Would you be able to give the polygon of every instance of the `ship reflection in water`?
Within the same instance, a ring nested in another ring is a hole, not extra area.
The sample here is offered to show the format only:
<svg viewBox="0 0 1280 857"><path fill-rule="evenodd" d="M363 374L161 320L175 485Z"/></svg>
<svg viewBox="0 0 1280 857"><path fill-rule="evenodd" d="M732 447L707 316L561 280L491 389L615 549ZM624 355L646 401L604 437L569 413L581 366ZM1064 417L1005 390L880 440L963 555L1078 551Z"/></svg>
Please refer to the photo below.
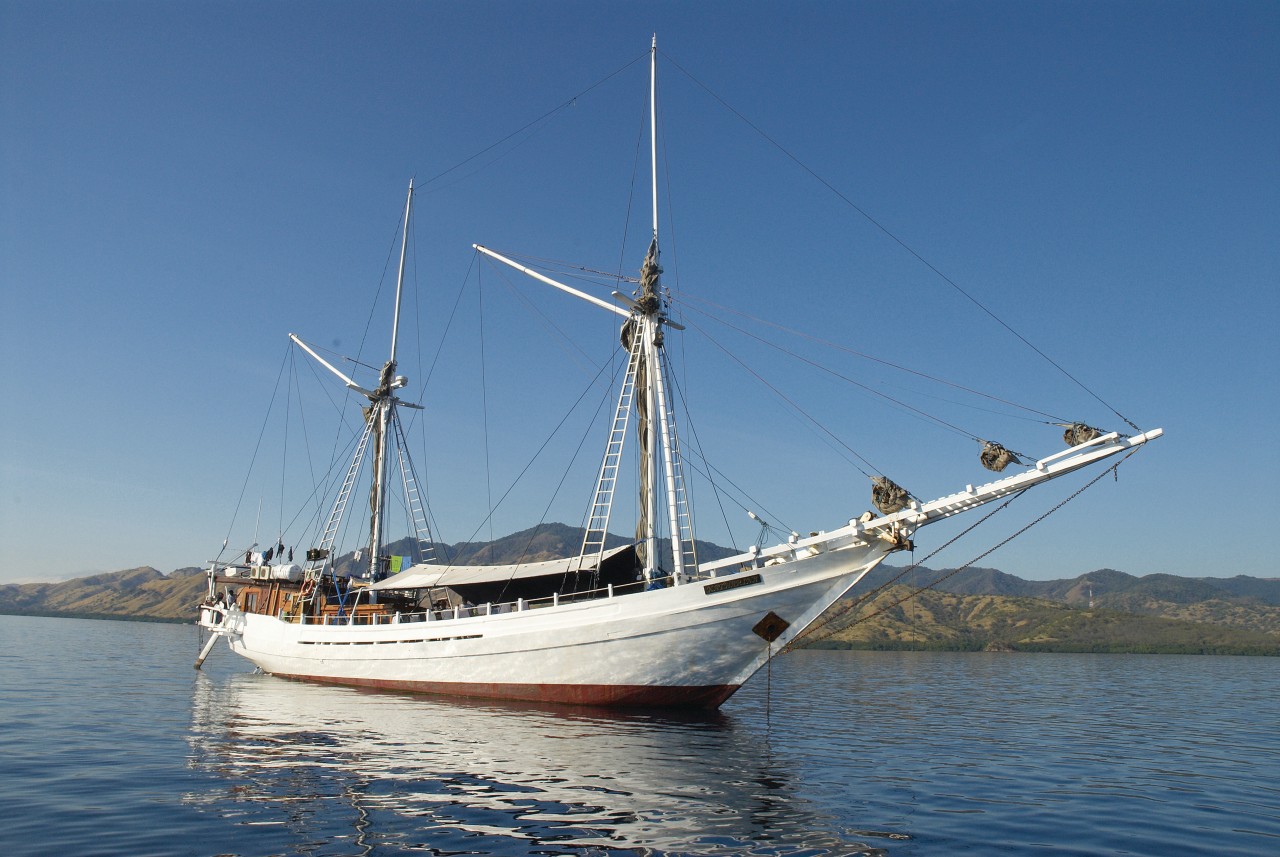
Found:
<svg viewBox="0 0 1280 857"><path fill-rule="evenodd" d="M246 853L358 854L421 851L432 854L569 854L612 853L737 855L884 854L868 831L846 832L801 795L785 760L772 757L764 721L748 722L723 714L624 713L592 709L482 704L306 684L263 675L241 674L218 680L197 679L191 746L191 767L211 775L212 788L186 797L187 802L243 827Z"/></svg>

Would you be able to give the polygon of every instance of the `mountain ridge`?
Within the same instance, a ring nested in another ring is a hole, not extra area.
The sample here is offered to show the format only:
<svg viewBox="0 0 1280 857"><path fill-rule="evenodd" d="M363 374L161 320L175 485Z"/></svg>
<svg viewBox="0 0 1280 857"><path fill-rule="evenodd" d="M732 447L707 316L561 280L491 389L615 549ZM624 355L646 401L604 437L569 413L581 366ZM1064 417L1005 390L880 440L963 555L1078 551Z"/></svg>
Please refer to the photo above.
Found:
<svg viewBox="0 0 1280 857"><path fill-rule="evenodd" d="M863 614L884 609L882 614L829 636L833 646L896 647L907 641L947 648L1022 647L1032 650L1055 644L1066 650L1113 650L1103 637L1121 641L1126 650L1142 649L1144 634L1156 646L1160 639L1178 641L1172 650L1235 650L1280 654L1280 577L1185 578L1161 573L1139 576L1104 567L1069 579L1027 580L994 568L941 569L883 566L873 569L855 589L832 609L849 613L852 604ZM0 614L67 616L178 622L194 621L194 606L202 597L206 581L202 569L188 566L166 574L147 566L47 583L0 584ZM553 522L488 541L436 545L437 556L449 556L454 564L501 564L529 562L576 554L581 547L582 529ZM699 541L699 559L704 561L734 554L734 549ZM920 588L929 586L914 597L914 613L890 604ZM1009 636L1010 629L1036 630L1042 638ZM338 559L338 568L356 569L353 553ZM389 553L409 552L406 540L388 546ZM1237 636L1206 630L1194 634L1188 626L1228 630ZM611 534L607 546L627 544L627 539ZM1059 630L1071 627L1076 630L1064 636Z"/></svg>

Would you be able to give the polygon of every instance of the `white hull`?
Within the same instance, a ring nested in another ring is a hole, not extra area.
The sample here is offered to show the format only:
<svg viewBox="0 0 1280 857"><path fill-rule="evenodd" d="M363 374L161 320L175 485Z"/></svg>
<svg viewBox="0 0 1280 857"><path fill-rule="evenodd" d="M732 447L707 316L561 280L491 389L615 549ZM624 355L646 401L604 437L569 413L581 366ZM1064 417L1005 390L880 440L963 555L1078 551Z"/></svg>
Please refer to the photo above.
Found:
<svg viewBox="0 0 1280 857"><path fill-rule="evenodd" d="M206 608L201 624L227 637L232 649L268 673L325 682L480 697L592 704L717 706L886 556L888 544L854 544L843 548L652 591L519 611L432 621L402 621L383 624L304 624L233 609L220 624L221 611ZM772 613L788 625L769 642L754 629Z"/></svg>

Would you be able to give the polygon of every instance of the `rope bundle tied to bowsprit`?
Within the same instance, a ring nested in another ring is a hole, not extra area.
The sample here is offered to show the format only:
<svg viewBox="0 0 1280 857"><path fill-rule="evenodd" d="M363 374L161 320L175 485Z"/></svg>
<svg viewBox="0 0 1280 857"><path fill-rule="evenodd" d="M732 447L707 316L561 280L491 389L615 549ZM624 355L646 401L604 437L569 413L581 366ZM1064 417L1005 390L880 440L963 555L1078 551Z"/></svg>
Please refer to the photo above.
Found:
<svg viewBox="0 0 1280 857"><path fill-rule="evenodd" d="M989 470L1001 473L1010 463L1019 464L1023 463L1017 455L1000 444L992 441L985 441L980 456L980 460L983 466Z"/></svg>
<svg viewBox="0 0 1280 857"><path fill-rule="evenodd" d="M1092 440L1102 435L1102 431L1098 429L1082 423L1075 423L1063 426L1065 429L1063 437L1068 446L1077 446Z"/></svg>
<svg viewBox="0 0 1280 857"><path fill-rule="evenodd" d="M887 478L882 476L872 476L872 502L881 513L887 515L900 511L908 506L911 498L909 493L903 488Z"/></svg>

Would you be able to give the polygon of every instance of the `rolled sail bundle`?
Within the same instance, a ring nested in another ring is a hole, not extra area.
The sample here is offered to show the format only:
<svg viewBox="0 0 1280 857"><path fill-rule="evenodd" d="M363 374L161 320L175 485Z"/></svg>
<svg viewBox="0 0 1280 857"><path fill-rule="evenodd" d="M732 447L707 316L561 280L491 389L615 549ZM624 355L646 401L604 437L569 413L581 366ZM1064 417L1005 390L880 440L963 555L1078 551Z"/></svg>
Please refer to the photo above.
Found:
<svg viewBox="0 0 1280 857"><path fill-rule="evenodd" d="M905 489L883 476L873 476L872 500L877 509L883 514L892 514L906 508L910 502L910 495Z"/></svg>
<svg viewBox="0 0 1280 857"><path fill-rule="evenodd" d="M985 468L997 472L1003 471L1010 463L1019 464L1023 463L1018 456L998 443L986 441L980 455L981 462Z"/></svg>
<svg viewBox="0 0 1280 857"><path fill-rule="evenodd" d="M1092 427L1082 423L1074 423L1066 426L1063 437L1068 446L1076 446L1087 442L1101 436L1102 432L1098 429Z"/></svg>

